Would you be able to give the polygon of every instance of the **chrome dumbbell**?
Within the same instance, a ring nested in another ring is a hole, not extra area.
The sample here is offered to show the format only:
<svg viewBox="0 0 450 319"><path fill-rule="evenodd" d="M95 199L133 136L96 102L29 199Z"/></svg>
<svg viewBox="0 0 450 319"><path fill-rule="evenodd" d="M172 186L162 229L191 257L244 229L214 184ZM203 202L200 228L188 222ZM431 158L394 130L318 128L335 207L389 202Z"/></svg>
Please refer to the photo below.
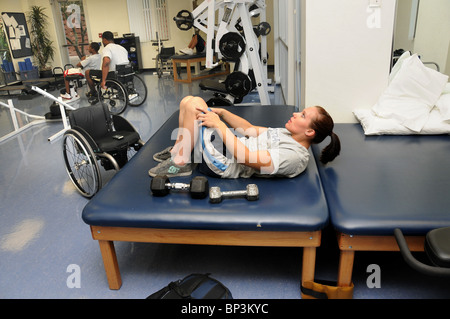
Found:
<svg viewBox="0 0 450 319"><path fill-rule="evenodd" d="M258 188L256 184L247 184L246 190L230 191L221 191L220 187L211 187L209 191L209 201L212 203L220 203L223 198L237 198L241 197L245 198L250 201L254 201L259 199L259 192Z"/></svg>

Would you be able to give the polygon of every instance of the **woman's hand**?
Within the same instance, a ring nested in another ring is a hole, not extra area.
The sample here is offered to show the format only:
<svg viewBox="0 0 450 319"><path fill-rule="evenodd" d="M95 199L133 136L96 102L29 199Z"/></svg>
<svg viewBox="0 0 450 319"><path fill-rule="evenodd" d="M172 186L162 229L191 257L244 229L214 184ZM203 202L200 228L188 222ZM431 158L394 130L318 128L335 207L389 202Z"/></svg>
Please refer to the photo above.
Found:
<svg viewBox="0 0 450 319"><path fill-rule="evenodd" d="M197 120L201 121L201 125L204 126L211 128L219 128L219 127L222 122L218 113L213 111L206 111L206 112L202 109L198 108L196 109L201 112L197 114Z"/></svg>
<svg viewBox="0 0 450 319"><path fill-rule="evenodd" d="M224 113L226 110L222 108L211 108L211 111L215 113L220 117L223 118L224 114Z"/></svg>

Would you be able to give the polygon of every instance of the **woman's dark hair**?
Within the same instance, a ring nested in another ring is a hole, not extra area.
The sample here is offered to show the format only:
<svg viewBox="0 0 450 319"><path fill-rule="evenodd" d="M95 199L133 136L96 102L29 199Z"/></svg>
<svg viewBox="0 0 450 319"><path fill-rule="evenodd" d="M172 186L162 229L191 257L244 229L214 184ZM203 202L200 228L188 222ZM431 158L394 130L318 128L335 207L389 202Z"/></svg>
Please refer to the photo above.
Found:
<svg viewBox="0 0 450 319"><path fill-rule="evenodd" d="M312 121L311 126L315 131L315 136L311 143L318 144L322 142L327 136L331 136L331 140L330 144L323 149L320 158L320 160L324 165L333 160L339 155L341 148L339 137L333 132L334 124L333 120L329 114L324 108L320 106L316 106L319 115L316 119Z"/></svg>

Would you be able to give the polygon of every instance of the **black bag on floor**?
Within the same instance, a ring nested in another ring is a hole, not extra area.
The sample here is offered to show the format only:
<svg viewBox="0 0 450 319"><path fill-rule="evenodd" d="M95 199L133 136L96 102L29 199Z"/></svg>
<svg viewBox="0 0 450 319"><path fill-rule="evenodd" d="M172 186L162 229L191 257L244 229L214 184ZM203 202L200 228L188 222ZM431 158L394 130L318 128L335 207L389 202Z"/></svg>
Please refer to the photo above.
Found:
<svg viewBox="0 0 450 319"><path fill-rule="evenodd" d="M182 279L171 283L167 286L147 297L147 299L233 299L231 293L228 288L218 281L210 277L209 274L192 274Z"/></svg>

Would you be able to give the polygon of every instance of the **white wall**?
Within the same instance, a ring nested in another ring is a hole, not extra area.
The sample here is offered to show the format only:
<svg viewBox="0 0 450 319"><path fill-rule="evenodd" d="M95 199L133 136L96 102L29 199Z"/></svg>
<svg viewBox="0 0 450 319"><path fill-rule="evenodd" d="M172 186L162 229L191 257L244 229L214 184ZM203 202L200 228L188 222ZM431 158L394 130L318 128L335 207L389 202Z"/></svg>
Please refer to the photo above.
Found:
<svg viewBox="0 0 450 319"><path fill-rule="evenodd" d="M395 8L395 0L383 0L377 16L377 12L368 12L369 0L303 0L302 29L302 106L321 105L327 109L337 123L356 122L351 110L358 108L371 108L376 102L387 86L391 57Z"/></svg>
<svg viewBox="0 0 450 319"><path fill-rule="evenodd" d="M401 0L397 2L396 24L394 44L394 49L403 49L419 54L423 62L434 62L438 64L442 73L450 75L450 42L450 1L446 0L420 1L418 11L415 38L410 39L409 34L412 0ZM435 69L434 65L429 67Z"/></svg>
<svg viewBox="0 0 450 319"><path fill-rule="evenodd" d="M300 87L301 79L301 69L300 50L302 13L300 0L278 0L273 3L274 21L275 30L274 35L275 69L275 80L281 89L285 104L299 106L301 98L301 91Z"/></svg>
<svg viewBox="0 0 450 319"><path fill-rule="evenodd" d="M447 65L447 61L450 57L449 47L450 43L450 0L434 0L432 1L420 1L418 15L416 36L414 40L414 52L419 54L424 62L430 61L435 62L440 66L441 72L450 75L450 66Z"/></svg>
<svg viewBox="0 0 450 319"><path fill-rule="evenodd" d="M412 4L413 0L403 0L397 1L396 16L394 43L394 50L398 49L402 49L406 51L414 51L414 40L409 38L410 26L411 14Z"/></svg>

